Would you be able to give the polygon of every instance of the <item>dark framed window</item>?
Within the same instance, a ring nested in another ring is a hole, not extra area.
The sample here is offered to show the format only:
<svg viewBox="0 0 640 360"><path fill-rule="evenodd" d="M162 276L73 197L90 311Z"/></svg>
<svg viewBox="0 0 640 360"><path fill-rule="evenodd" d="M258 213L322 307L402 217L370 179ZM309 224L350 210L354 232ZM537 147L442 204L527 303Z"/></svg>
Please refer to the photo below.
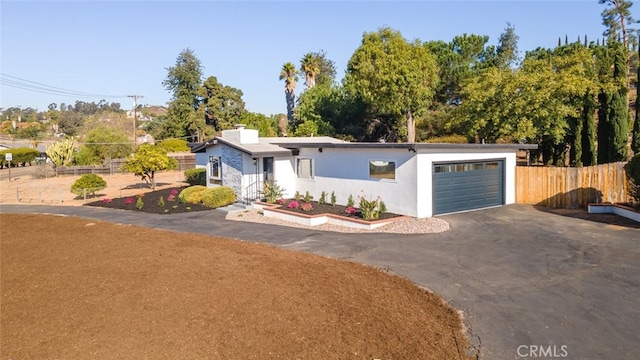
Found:
<svg viewBox="0 0 640 360"><path fill-rule="evenodd" d="M395 179L395 173L396 163L392 161L375 160L373 161L369 161L369 177L379 179Z"/></svg>

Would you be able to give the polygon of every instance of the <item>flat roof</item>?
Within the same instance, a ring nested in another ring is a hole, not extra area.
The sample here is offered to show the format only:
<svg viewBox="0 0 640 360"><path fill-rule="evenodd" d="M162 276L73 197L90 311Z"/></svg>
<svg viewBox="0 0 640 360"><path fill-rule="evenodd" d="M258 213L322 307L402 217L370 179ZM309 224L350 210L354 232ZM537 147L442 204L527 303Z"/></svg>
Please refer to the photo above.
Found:
<svg viewBox="0 0 640 360"><path fill-rule="evenodd" d="M466 144L444 143L377 143L355 142L333 143L324 142L311 143L307 142L301 143L292 143L294 142L280 145L289 148L353 148L376 149L396 149L419 150L488 150L492 149L501 150L534 150L538 148L538 144L478 144L470 143Z"/></svg>

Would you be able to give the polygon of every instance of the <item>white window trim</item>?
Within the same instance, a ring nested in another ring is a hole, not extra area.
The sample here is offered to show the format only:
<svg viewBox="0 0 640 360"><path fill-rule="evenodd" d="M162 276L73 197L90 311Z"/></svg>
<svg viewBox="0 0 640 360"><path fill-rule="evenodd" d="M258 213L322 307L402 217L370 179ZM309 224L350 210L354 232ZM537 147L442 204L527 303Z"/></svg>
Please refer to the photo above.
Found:
<svg viewBox="0 0 640 360"><path fill-rule="evenodd" d="M395 159L374 158L376 159L368 159L366 165L366 172L368 180L387 182L397 182L398 175L397 171L398 169L397 165L398 163L399 162ZM373 177L372 177L370 173L369 164L375 161L383 161L391 163L391 162L395 163L394 172L394 178L392 179Z"/></svg>
<svg viewBox="0 0 640 360"><path fill-rule="evenodd" d="M295 172L297 180L310 181L314 181L315 179L315 158L311 157L303 156L299 157L295 157ZM310 178L300 177L298 169L298 161L300 160L310 160L311 162L311 176Z"/></svg>
<svg viewBox="0 0 640 360"><path fill-rule="evenodd" d="M217 180L221 180L222 178L222 165L221 156L218 156L212 155L210 156L209 157L209 162L208 166L209 170L209 178L212 179ZM211 164L212 166L211 159L213 158L217 158L218 162L218 174L219 175L215 176L211 173Z"/></svg>

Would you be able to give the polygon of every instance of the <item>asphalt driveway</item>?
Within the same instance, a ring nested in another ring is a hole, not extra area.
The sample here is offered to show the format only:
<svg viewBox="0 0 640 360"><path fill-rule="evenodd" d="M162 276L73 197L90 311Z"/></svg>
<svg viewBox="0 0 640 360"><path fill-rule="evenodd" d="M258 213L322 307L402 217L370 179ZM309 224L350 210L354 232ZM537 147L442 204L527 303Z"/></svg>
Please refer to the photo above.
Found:
<svg viewBox="0 0 640 360"><path fill-rule="evenodd" d="M317 231L223 220L225 213L216 211L165 216L89 207L74 207L3 205L0 212L64 214L183 232L193 232L273 244L283 248L298 250L369 264L403 276L438 293L462 312L471 335L471 340L480 350L482 359L550 358L585 359L637 359L640 352L640 300L640 230L637 226L609 225L607 215L589 216L590 220L541 211L531 206L514 205L441 217L451 223L451 230L445 233L417 235L324 233Z"/></svg>

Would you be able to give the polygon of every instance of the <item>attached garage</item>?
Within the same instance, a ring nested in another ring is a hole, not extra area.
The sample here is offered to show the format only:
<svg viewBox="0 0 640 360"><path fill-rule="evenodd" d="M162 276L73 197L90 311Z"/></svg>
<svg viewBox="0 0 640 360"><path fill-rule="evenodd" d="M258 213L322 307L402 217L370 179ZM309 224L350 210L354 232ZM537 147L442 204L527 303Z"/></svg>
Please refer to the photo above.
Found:
<svg viewBox="0 0 640 360"><path fill-rule="evenodd" d="M482 161L446 163L433 163L433 211L435 215L502 205L505 204L504 173L504 160L484 160Z"/></svg>

